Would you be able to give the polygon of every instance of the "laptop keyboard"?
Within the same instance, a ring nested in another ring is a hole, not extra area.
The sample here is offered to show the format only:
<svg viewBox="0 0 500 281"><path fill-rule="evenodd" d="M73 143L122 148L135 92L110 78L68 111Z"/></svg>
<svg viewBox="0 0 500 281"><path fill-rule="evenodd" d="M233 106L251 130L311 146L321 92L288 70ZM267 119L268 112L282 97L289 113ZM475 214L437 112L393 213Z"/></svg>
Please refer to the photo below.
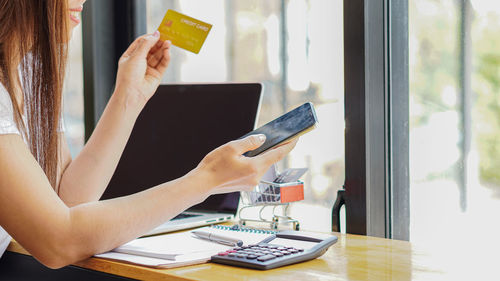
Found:
<svg viewBox="0 0 500 281"><path fill-rule="evenodd" d="M202 216L198 214L190 214L182 213L180 214L170 220L175 220L194 217Z"/></svg>

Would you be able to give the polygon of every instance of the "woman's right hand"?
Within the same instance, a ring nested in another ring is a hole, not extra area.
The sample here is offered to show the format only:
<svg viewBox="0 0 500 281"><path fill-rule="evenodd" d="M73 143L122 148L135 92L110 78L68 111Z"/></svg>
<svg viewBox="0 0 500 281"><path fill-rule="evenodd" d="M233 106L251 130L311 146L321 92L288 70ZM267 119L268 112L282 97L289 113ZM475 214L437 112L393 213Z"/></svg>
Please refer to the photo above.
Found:
<svg viewBox="0 0 500 281"><path fill-rule="evenodd" d="M144 35L136 39L128 48L121 57L119 61L116 83L116 92L126 96L132 103L136 103L141 109L153 95L158 87L170 61L170 53L171 41L160 41L160 32L156 31L154 33Z"/></svg>
<svg viewBox="0 0 500 281"><path fill-rule="evenodd" d="M243 139L232 141L210 152L200 163L195 170L206 175L209 179L211 190L208 190L210 194L224 193L238 191L248 191L254 188L271 165L281 160L295 147L297 140L291 141L257 156L253 157L247 157L242 154L260 147L265 142L265 135L253 135Z"/></svg>

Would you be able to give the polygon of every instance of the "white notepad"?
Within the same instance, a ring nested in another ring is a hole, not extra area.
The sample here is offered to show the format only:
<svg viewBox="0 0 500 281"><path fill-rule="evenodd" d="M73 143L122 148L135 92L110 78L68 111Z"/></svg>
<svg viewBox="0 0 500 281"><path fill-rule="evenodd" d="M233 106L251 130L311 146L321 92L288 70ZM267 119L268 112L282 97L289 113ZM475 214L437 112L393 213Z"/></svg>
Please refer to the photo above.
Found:
<svg viewBox="0 0 500 281"><path fill-rule="evenodd" d="M189 255L185 255L177 256L175 260L160 259L121 253L115 252L109 252L101 254L95 255L95 257L122 261L134 264L158 268L172 268L184 266L204 263L208 262L213 254L209 253L200 253Z"/></svg>

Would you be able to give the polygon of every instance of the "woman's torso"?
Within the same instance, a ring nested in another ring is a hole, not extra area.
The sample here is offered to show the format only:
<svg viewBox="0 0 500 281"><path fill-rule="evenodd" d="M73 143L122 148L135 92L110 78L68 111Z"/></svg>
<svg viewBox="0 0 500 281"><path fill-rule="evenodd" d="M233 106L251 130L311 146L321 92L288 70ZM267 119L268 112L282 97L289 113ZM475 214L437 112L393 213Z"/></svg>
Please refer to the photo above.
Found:
<svg viewBox="0 0 500 281"><path fill-rule="evenodd" d="M9 94L1 82L0 85L0 135L11 134L20 134L26 144L27 142L24 136L20 132L16 125L14 117L14 113L11 99ZM10 242L11 238L5 230L0 226L0 258L5 251L5 250ZM59 132L64 132L64 121L61 113L59 124L59 128L56 130ZM23 120L26 128L26 119L24 114L23 116Z"/></svg>

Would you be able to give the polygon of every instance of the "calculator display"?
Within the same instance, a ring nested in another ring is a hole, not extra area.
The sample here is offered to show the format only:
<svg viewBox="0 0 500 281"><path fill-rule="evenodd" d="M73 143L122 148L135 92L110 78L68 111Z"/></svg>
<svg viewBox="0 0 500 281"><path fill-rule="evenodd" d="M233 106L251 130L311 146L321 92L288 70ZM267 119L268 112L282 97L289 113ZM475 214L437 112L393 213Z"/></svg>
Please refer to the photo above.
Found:
<svg viewBox="0 0 500 281"><path fill-rule="evenodd" d="M293 247L298 249L302 249L307 250L317 245L319 243L314 242L298 240L281 238L276 238L269 242L268 241L269 244L282 245Z"/></svg>

